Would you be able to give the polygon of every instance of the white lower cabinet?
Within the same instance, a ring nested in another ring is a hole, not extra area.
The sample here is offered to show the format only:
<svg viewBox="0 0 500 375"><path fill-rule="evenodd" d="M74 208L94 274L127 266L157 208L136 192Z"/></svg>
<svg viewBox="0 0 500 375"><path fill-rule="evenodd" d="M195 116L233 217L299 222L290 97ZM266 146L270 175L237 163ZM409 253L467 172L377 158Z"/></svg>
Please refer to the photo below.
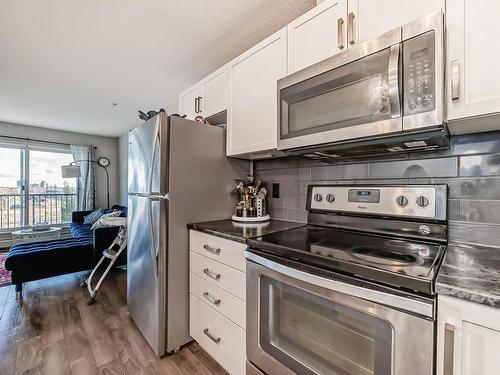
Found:
<svg viewBox="0 0 500 375"><path fill-rule="evenodd" d="M196 297L192 295L190 297L190 312L191 316L190 323L190 335L216 360L232 375L245 374L245 358L246 356L245 343L246 334L244 330L221 314L214 310Z"/></svg>
<svg viewBox="0 0 500 375"><path fill-rule="evenodd" d="M437 375L500 375L500 309L495 308L447 296L438 296L438 330L437 353Z"/></svg>
<svg viewBox="0 0 500 375"><path fill-rule="evenodd" d="M241 243L227 240L214 236L190 230L190 335L218 362L231 374L236 375L245 374L246 348L246 311L245 298L246 274L243 267L244 261L244 247Z"/></svg>

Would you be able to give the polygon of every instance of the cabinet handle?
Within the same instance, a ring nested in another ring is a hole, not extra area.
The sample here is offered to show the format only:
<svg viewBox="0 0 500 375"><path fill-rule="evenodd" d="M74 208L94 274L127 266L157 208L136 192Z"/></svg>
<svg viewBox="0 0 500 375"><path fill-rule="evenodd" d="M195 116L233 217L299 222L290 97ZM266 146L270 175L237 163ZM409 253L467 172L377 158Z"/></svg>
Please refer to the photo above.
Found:
<svg viewBox="0 0 500 375"><path fill-rule="evenodd" d="M454 371L454 337L455 327L451 324L446 323L444 330L445 330L444 335L444 360L443 375L453 375Z"/></svg>
<svg viewBox="0 0 500 375"><path fill-rule="evenodd" d="M216 337L212 335L209 331L209 328L205 328L203 331L204 334L211 339L214 343L219 344L221 340L221 338L220 337Z"/></svg>
<svg viewBox="0 0 500 375"><path fill-rule="evenodd" d="M203 295L208 301L217 306L219 306L221 302L221 299L215 297L210 295L211 294L207 291L203 293Z"/></svg>
<svg viewBox="0 0 500 375"><path fill-rule="evenodd" d="M199 113L202 113L203 112L202 103L203 105L202 101L203 99L200 95L198 98L198 107Z"/></svg>
<svg viewBox="0 0 500 375"><path fill-rule="evenodd" d="M355 33L354 22L355 16L354 12L350 12L348 16L348 41L351 45L355 44Z"/></svg>
<svg viewBox="0 0 500 375"><path fill-rule="evenodd" d="M194 100L194 111L197 115L198 111L198 98L197 96Z"/></svg>
<svg viewBox="0 0 500 375"><path fill-rule="evenodd" d="M451 63L451 99L454 100L458 100L460 97L460 63L458 59L457 60L453 60Z"/></svg>
<svg viewBox="0 0 500 375"><path fill-rule="evenodd" d="M339 18L337 22L338 32L338 47L339 49L343 49L344 47L343 40L344 42L344 37L343 32L344 34L343 28L344 20L341 18Z"/></svg>
<svg viewBox="0 0 500 375"><path fill-rule="evenodd" d="M221 276L221 274L217 274L213 272L210 271L209 268L205 268L203 271L207 276L217 281L219 281Z"/></svg>
<svg viewBox="0 0 500 375"><path fill-rule="evenodd" d="M220 248L216 248L212 247L207 244L204 244L203 247L206 251L212 253L216 255L219 255L221 251L221 249Z"/></svg>

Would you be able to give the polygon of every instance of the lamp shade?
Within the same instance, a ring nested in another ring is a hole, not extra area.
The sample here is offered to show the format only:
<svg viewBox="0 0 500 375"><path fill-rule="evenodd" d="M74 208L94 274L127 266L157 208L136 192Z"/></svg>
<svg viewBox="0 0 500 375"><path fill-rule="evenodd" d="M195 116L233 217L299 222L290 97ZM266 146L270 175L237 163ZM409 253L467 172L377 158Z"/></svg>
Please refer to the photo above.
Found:
<svg viewBox="0 0 500 375"><path fill-rule="evenodd" d="M74 178L81 177L81 173L80 166L78 165L64 165L66 166L61 166L61 171L63 179L64 178Z"/></svg>

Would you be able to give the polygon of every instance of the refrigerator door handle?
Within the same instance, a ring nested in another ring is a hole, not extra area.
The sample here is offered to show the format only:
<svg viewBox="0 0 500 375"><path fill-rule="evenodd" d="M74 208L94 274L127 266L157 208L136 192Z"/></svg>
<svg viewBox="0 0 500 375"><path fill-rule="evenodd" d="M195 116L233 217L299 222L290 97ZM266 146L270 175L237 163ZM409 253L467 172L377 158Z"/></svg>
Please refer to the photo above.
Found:
<svg viewBox="0 0 500 375"><path fill-rule="evenodd" d="M155 277L158 278L158 247L156 243L153 229L152 206L152 204L154 200L149 199L147 207L148 215L149 236L150 238L150 251L151 257L153 264L153 268Z"/></svg>
<svg viewBox="0 0 500 375"><path fill-rule="evenodd" d="M167 194L151 194L146 197L151 201L169 200L169 193L165 193Z"/></svg>
<svg viewBox="0 0 500 375"><path fill-rule="evenodd" d="M155 278L158 278L158 252L159 254L158 244L156 244L153 227L152 208L152 204L154 200L159 200L154 198L155 197L160 196L152 193L153 178L154 170L154 166L156 154L156 148L159 142L160 121L158 120L155 125L154 136L151 153L149 169L148 189L148 193L146 197L148 200L148 220L150 243L150 251L151 259L153 263L153 267Z"/></svg>

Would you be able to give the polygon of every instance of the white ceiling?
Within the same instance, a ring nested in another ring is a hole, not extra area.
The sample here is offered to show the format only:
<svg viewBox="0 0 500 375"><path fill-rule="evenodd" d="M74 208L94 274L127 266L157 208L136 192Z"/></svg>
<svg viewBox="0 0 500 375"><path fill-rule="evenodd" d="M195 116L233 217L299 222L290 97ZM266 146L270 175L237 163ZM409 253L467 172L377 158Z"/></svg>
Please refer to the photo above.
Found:
<svg viewBox="0 0 500 375"><path fill-rule="evenodd" d="M98 135L119 136L139 123L137 109L148 110L163 107L170 111L176 111L178 93L224 64L312 7L316 0L42 0L0 0L0 121L10 122Z"/></svg>

